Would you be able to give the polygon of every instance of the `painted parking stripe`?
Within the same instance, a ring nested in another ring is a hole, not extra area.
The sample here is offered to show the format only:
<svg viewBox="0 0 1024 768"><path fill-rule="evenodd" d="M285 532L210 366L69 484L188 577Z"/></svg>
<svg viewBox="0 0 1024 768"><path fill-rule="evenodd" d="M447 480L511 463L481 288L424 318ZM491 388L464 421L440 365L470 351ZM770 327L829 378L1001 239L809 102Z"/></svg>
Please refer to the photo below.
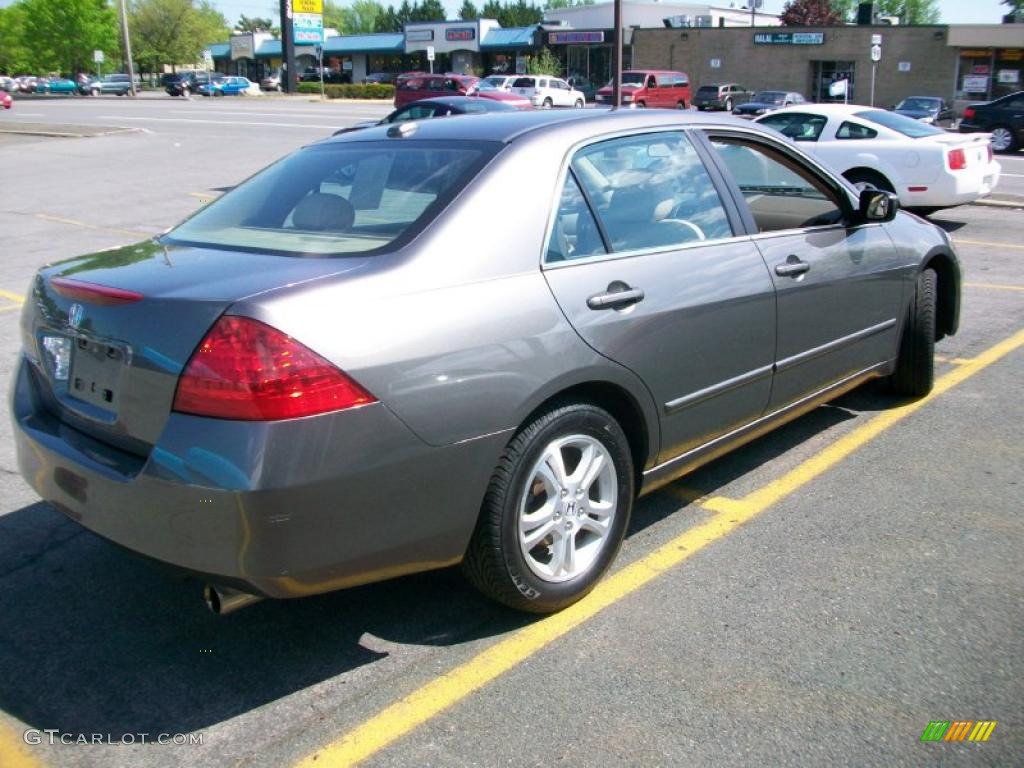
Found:
<svg viewBox="0 0 1024 768"><path fill-rule="evenodd" d="M37 213L35 217L42 220L71 225L94 230L114 233L131 235L141 239L151 237L153 233L96 225L86 222L47 214Z"/></svg>
<svg viewBox="0 0 1024 768"><path fill-rule="evenodd" d="M5 722L0 719L0 765L4 768L39 768L42 764L32 756L21 734L17 732Z"/></svg>
<svg viewBox="0 0 1024 768"><path fill-rule="evenodd" d="M1015 250L1024 250L1024 245L993 241L987 241L957 238L953 238L953 242L958 245L964 244L986 246L1012 249Z"/></svg>
<svg viewBox="0 0 1024 768"><path fill-rule="evenodd" d="M25 299L22 295L12 292L0 289L0 297L4 298L17 303L19 305L23 304Z"/></svg>
<svg viewBox="0 0 1024 768"><path fill-rule="evenodd" d="M964 287L996 290L1019 291L1024 291L1024 286L1004 284L969 282L963 283Z"/></svg>
<svg viewBox="0 0 1024 768"><path fill-rule="evenodd" d="M99 119L110 120L121 120L144 121L176 123L191 123L236 126L249 126L295 128L310 129L336 130L341 126L337 124L326 125L320 124L273 122L244 121L230 120L216 120L193 118L174 118L130 116L111 116L100 116Z"/></svg>
<svg viewBox="0 0 1024 768"><path fill-rule="evenodd" d="M729 500L729 512L721 512L602 581L588 597L557 614L544 618L494 644L473 658L400 699L343 736L299 761L295 768L321 768L325 766L351 766L365 760L480 689L586 621L679 564L708 545L723 538L743 524L813 480L883 432L974 375L1024 345L1023 329L938 379L929 396L879 414L773 482L739 500Z"/></svg>

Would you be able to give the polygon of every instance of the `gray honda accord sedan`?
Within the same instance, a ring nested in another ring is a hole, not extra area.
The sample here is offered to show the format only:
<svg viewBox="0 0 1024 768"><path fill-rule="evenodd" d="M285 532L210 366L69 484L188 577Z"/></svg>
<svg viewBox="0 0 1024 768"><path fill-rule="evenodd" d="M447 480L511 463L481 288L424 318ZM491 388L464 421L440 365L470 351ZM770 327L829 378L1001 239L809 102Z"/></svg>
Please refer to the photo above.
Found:
<svg viewBox="0 0 1024 768"><path fill-rule="evenodd" d="M932 387L934 342L958 329L960 270L951 241L939 228L899 209L892 193L856 189L777 134L733 118L649 110L515 113L384 126L325 140L283 158L153 241L48 265L36 275L21 320L23 349L11 398L20 471L43 498L81 525L125 547L192 572L207 581L207 601L220 610L261 597L299 597L461 562L470 581L509 607L538 612L555 611L585 596L615 559L637 497L875 377L886 377L901 396L923 396Z"/></svg>

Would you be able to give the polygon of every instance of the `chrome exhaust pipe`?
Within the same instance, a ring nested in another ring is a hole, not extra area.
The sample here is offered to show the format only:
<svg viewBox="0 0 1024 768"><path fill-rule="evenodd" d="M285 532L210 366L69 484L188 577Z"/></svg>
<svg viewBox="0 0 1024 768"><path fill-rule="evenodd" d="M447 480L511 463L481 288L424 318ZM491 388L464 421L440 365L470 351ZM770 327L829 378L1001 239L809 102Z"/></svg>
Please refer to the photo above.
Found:
<svg viewBox="0 0 1024 768"><path fill-rule="evenodd" d="M205 584L203 591L203 599L206 605L211 612L218 615L225 615L263 600L260 596L226 587L212 584Z"/></svg>

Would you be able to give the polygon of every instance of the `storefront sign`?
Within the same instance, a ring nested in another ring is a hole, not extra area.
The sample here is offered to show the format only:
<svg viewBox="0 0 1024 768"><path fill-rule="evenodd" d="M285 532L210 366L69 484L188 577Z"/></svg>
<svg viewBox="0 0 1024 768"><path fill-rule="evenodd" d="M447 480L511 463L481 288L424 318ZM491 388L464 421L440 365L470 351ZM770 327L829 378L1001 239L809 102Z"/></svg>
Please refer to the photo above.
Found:
<svg viewBox="0 0 1024 768"><path fill-rule="evenodd" d="M255 51L254 38L252 33L240 34L232 35L230 39L230 54L231 60L246 59L255 59Z"/></svg>
<svg viewBox="0 0 1024 768"><path fill-rule="evenodd" d="M445 39L448 41L471 41L475 39L475 28L471 27L461 27L457 28L445 29Z"/></svg>
<svg viewBox="0 0 1024 768"><path fill-rule="evenodd" d="M292 0L293 13L298 14L323 14L323 0Z"/></svg>
<svg viewBox="0 0 1024 768"><path fill-rule="evenodd" d="M434 31L431 29L411 29L406 31L405 37L407 42L431 42L434 38Z"/></svg>
<svg viewBox="0 0 1024 768"><path fill-rule="evenodd" d="M973 65L971 69L971 74L976 75L986 75L990 74L990 69L989 65Z"/></svg>
<svg viewBox="0 0 1024 768"><path fill-rule="evenodd" d="M710 68L715 69L721 69L721 59L717 58L712 58L709 62Z"/></svg>
<svg viewBox="0 0 1024 768"><path fill-rule="evenodd" d="M906 61L902 61L898 63L898 71L905 73L911 71L911 62Z"/></svg>
<svg viewBox="0 0 1024 768"><path fill-rule="evenodd" d="M308 14L294 13L293 19L294 42L297 44L322 44L323 40L323 16L319 14Z"/></svg>
<svg viewBox="0 0 1024 768"><path fill-rule="evenodd" d="M969 93L984 93L988 91L988 85L989 77L982 75L967 75L963 77L963 86L962 90Z"/></svg>
<svg viewBox="0 0 1024 768"><path fill-rule="evenodd" d="M773 32L769 33L754 33L754 44L793 45L822 45L824 42L825 34L822 32Z"/></svg>
<svg viewBox="0 0 1024 768"><path fill-rule="evenodd" d="M1002 69L997 72L998 83L1003 84L1010 84L1017 85L1020 81L1020 74L1019 70Z"/></svg>
<svg viewBox="0 0 1024 768"><path fill-rule="evenodd" d="M604 30L600 31L551 32L548 36L549 45L604 43Z"/></svg>

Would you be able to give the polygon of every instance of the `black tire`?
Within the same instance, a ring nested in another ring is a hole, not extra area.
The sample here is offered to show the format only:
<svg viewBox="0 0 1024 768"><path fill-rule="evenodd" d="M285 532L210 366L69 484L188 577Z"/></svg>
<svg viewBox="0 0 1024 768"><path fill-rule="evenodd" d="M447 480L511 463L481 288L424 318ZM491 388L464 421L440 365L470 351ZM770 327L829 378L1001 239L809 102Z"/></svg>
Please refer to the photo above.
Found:
<svg viewBox="0 0 1024 768"><path fill-rule="evenodd" d="M998 138L1003 138L1006 143L1001 148L996 148L996 140L993 141L993 147L996 152L1004 153L1008 153L1016 151L1018 147L1018 142L1014 131L1011 127L1003 125L996 125L991 128L991 132L998 133Z"/></svg>
<svg viewBox="0 0 1024 768"><path fill-rule="evenodd" d="M863 183L871 184L877 189L895 193L895 188L889 180L881 174L870 170L854 170L844 174L845 178L854 184Z"/></svg>
<svg viewBox="0 0 1024 768"><path fill-rule="evenodd" d="M491 479L477 524L462 564L463 570L470 582L485 595L511 608L534 613L548 613L562 609L582 598L593 588L615 558L627 528L634 500L634 469L628 441L620 426L610 414L594 405L574 403L554 407L520 430L507 446ZM541 579L528 565L519 542L519 506L535 464L553 441L571 435L581 435L598 442L611 458L615 471L616 502L614 515L604 543L587 569L570 579L557 582Z"/></svg>
<svg viewBox="0 0 1024 768"><path fill-rule="evenodd" d="M724 107L724 111L731 112L733 108L733 103L731 99L727 99L725 102Z"/></svg>
<svg viewBox="0 0 1024 768"><path fill-rule="evenodd" d="M890 379L891 387L896 394L911 397L923 397L931 392L934 382L934 356L936 317L937 276L933 269L925 269L918 275L914 295L911 301L901 339L895 370Z"/></svg>
<svg viewBox="0 0 1024 768"><path fill-rule="evenodd" d="M679 100L676 105L676 108L680 110L684 110L686 109L686 105L684 100Z"/></svg>
<svg viewBox="0 0 1024 768"><path fill-rule="evenodd" d="M214 90L212 95L215 97L224 97L224 92L219 90Z"/></svg>
<svg viewBox="0 0 1024 768"><path fill-rule="evenodd" d="M579 109L583 109L585 106L584 101L581 99L577 99L575 103L574 104L574 108Z"/></svg>
<svg viewBox="0 0 1024 768"><path fill-rule="evenodd" d="M553 107L553 102L551 98L545 98L542 104L542 108L549 109Z"/></svg>
<svg viewBox="0 0 1024 768"><path fill-rule="evenodd" d="M705 111L705 106L701 105L700 105L697 107L698 111Z"/></svg>
<svg viewBox="0 0 1024 768"><path fill-rule="evenodd" d="M640 101L636 102L636 107L641 109L646 108L646 104L645 101Z"/></svg>

